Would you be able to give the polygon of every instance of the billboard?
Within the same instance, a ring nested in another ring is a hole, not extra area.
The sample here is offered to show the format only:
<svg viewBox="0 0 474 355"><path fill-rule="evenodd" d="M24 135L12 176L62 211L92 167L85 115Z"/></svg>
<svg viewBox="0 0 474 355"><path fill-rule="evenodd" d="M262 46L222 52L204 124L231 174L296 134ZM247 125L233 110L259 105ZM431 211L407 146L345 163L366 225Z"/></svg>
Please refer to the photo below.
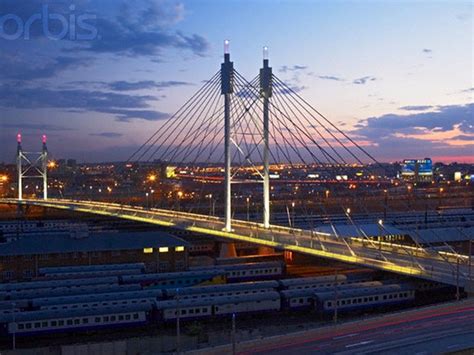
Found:
<svg viewBox="0 0 474 355"><path fill-rule="evenodd" d="M401 170L402 176L408 177L411 176L413 177L418 176L433 176L433 170L432 161L429 157L424 159L404 159Z"/></svg>

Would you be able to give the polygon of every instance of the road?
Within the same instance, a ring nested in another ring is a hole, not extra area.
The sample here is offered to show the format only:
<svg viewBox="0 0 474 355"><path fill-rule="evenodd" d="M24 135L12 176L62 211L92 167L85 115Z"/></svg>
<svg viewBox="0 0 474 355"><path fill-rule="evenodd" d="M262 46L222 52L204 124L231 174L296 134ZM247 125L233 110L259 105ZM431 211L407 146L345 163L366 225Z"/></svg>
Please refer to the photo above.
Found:
<svg viewBox="0 0 474 355"><path fill-rule="evenodd" d="M174 228L226 238L266 245L273 247L322 257L364 266L428 279L462 286L467 282L468 274L467 257L444 252L435 252L415 247L373 241L362 238L345 238L323 233L314 233L310 231L273 225L269 229L265 229L258 223L237 220L233 220L233 232L222 232L224 224L222 219L198 214L158 209L146 209L139 207L92 201L79 201L55 199L46 200L24 200L20 203L47 207L67 209L82 212L99 214L157 224ZM18 200L12 199L0 199L0 203L18 204ZM455 263L460 260L459 267Z"/></svg>
<svg viewBox="0 0 474 355"><path fill-rule="evenodd" d="M258 345L243 345L247 350L243 350L240 354L351 354L434 354L450 352L474 347L474 302L471 300L466 303L457 303L429 308L417 311L405 312L367 321L354 322L324 331L317 330L296 336L288 335L281 339L274 341L263 341Z"/></svg>

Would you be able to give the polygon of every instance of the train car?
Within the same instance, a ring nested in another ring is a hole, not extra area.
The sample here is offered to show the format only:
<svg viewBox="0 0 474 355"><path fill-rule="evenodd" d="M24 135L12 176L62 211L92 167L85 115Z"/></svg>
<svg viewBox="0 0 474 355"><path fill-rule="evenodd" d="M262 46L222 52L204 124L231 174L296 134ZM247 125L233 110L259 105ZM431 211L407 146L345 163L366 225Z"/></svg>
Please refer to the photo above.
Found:
<svg viewBox="0 0 474 355"><path fill-rule="evenodd" d="M148 304L146 305L133 305L109 307L101 307L77 310L67 310L53 311L47 310L23 312L5 315L0 315L0 333L5 336L10 335L14 332L16 336L32 336L59 333L64 333L95 330L106 328L116 328L136 326L147 324L153 320L152 313L153 307Z"/></svg>
<svg viewBox="0 0 474 355"><path fill-rule="evenodd" d="M280 296L278 292L273 291L269 292L248 295L230 296L225 296L209 298L190 299L182 300L171 300L156 302L156 306L158 314L158 318L166 322L176 320L178 311L180 319L185 320L191 320L214 316L224 316L234 314L260 313L265 312L279 311L281 306Z"/></svg>
<svg viewBox="0 0 474 355"><path fill-rule="evenodd" d="M72 288L74 287L64 287L50 288L27 290L4 292L0 292L0 300L22 300L43 297L48 297L72 295L118 292L142 290L140 284L130 284L128 285L88 285Z"/></svg>
<svg viewBox="0 0 474 355"><path fill-rule="evenodd" d="M204 286L198 287L191 287L179 289L168 289L165 291L167 298L177 298L177 294L179 293L179 298L181 299L204 298L209 297L234 296L252 294L263 292L276 291L279 285L276 280L261 281L229 284Z"/></svg>
<svg viewBox="0 0 474 355"><path fill-rule="evenodd" d="M315 292L321 293L322 292L335 292L336 289L334 285L320 284L316 284L311 287L295 288L280 291L282 302L282 310L297 310L314 309L315 299ZM378 287L382 285L382 282L376 281L372 281L366 282L340 285L337 286L337 290Z"/></svg>
<svg viewBox="0 0 474 355"><path fill-rule="evenodd" d="M69 304L85 303L106 301L138 299L149 298L160 299L164 298L162 290L156 289L151 289L147 290L143 290L119 292L95 294L93 294L53 297L39 298L31 299L31 306L33 309L37 309L51 306Z"/></svg>
<svg viewBox="0 0 474 355"><path fill-rule="evenodd" d="M284 274L284 263L276 261L278 262L269 262L251 263L241 264L219 265L218 268L224 270L226 274L227 281L232 282L239 282L272 279L280 277ZM211 270L217 267L197 267L192 270Z"/></svg>
<svg viewBox="0 0 474 355"><path fill-rule="evenodd" d="M299 278L281 279L279 282L281 289L289 290L294 289L310 289L316 287L330 286L334 286L336 279L339 286L348 282L348 279L346 275L341 274L337 276L337 280L335 276L320 276Z"/></svg>
<svg viewBox="0 0 474 355"><path fill-rule="evenodd" d="M67 304L55 305L44 306L40 307L40 310L75 310L88 309L100 307L126 306L131 305L147 305L145 304L154 305L157 298L150 297L152 298L138 298L128 299L106 300L98 301Z"/></svg>
<svg viewBox="0 0 474 355"><path fill-rule="evenodd" d="M8 283L0 284L0 292L4 292L26 290L49 288L62 287L76 287L84 285L93 285L97 284L102 285L109 285L118 284L118 277L114 276L110 277L105 277L91 278L82 279L82 278L62 280L53 280L35 281L12 283Z"/></svg>
<svg viewBox="0 0 474 355"><path fill-rule="evenodd" d="M139 284L144 287L151 287L161 289L189 287L190 286L203 285L222 284L226 282L225 271L220 269L213 269L209 270L163 273L154 273L138 275L125 275L120 277L120 282L125 285L128 284Z"/></svg>
<svg viewBox="0 0 474 355"><path fill-rule="evenodd" d="M401 284L393 284L391 285L385 285L377 287L361 288L351 288L339 290L335 292L315 292L315 307L316 311L324 313L333 313L337 306L338 312L354 311L357 310L402 304L408 304L414 301L415 297L415 291L413 287Z"/></svg>
<svg viewBox="0 0 474 355"><path fill-rule="evenodd" d="M117 277L123 275L136 275L143 274L142 270L138 269L126 269L122 270L115 270L93 271L70 272L66 272L51 274L43 275L42 279L49 280L58 280L79 278L88 279L94 278L109 277L113 277L113 276Z"/></svg>
<svg viewBox="0 0 474 355"><path fill-rule="evenodd" d="M125 263L121 264L107 264L93 265L75 266L53 267L48 267L40 268L38 272L42 275L66 273L87 272L101 271L122 270L139 270L144 271L145 267L144 263Z"/></svg>

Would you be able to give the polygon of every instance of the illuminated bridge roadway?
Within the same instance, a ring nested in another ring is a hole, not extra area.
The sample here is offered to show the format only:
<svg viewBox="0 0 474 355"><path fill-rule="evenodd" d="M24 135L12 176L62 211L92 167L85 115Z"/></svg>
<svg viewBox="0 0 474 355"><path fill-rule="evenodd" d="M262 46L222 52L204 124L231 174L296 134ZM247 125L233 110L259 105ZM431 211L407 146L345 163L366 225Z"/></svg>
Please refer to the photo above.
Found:
<svg viewBox="0 0 474 355"><path fill-rule="evenodd" d="M225 238L237 241L243 241L273 247L277 249L298 252L363 266L445 283L462 287L472 284L469 267L470 261L468 256L464 255L390 243L374 241L361 237L342 238L335 235L273 225L267 230L259 223L236 220L232 220L233 232L224 232L224 219L197 214L160 209L145 209L140 207L101 202L58 199L39 200L33 199L0 199L0 203L30 205L88 213L114 217L147 223Z"/></svg>

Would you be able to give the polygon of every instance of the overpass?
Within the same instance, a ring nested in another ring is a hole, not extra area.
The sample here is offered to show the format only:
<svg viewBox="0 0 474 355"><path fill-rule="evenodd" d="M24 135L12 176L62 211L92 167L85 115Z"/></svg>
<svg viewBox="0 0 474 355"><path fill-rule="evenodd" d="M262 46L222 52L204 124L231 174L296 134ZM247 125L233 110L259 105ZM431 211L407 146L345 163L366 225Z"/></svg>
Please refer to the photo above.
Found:
<svg viewBox="0 0 474 355"><path fill-rule="evenodd" d="M113 217L146 223L228 239L232 241L242 241L271 247L281 250L291 251L390 272L465 287L471 279L469 256L451 252L437 251L414 246L371 240L364 236L347 238L343 238L335 233L324 233L301 229L272 225L266 228L260 223L232 219L233 230L225 231L225 219L217 217L186 212L152 208L148 209L142 207L103 202L56 199L41 200L37 199L0 199L0 203L5 204L35 206L73 211Z"/></svg>

